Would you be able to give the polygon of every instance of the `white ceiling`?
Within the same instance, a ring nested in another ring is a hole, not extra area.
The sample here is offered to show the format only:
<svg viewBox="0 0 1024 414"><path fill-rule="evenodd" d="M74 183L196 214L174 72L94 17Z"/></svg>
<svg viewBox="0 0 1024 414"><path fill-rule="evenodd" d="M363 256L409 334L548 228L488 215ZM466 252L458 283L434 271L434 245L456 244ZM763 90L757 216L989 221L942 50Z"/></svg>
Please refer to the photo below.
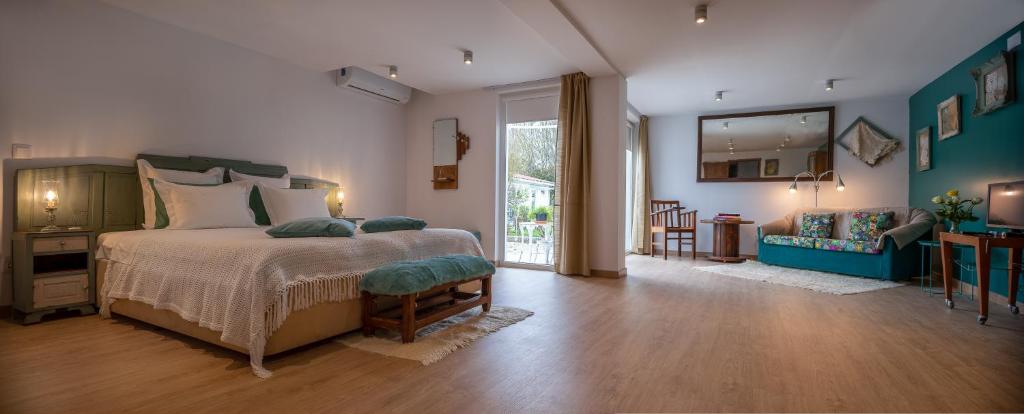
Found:
<svg viewBox="0 0 1024 414"><path fill-rule="evenodd" d="M710 0L708 23L698 26L693 21L693 5L705 0L422 0L102 0L106 3L320 71L355 65L383 74L387 65L399 65L399 82L436 94L549 78L580 69L595 77L620 71L628 80L628 100L644 114L656 115L828 102L872 96L909 95L1024 19L1024 0ZM462 63L462 48L475 51L475 63L468 67ZM836 91L824 92L824 80L838 77ZM712 101L715 90L727 90L722 102Z"/></svg>
<svg viewBox="0 0 1024 414"><path fill-rule="evenodd" d="M556 0L609 60L627 76L629 100L640 112L651 115L824 102L874 96L901 94L908 96L1024 19L1024 0L711 0L706 24L694 24L694 7L700 0ZM824 80L831 78L841 79L832 93L824 92ZM712 101L715 90L727 90L723 102Z"/></svg>
<svg viewBox="0 0 1024 414"><path fill-rule="evenodd" d="M289 61L312 70L325 71L353 65L385 75L388 65L398 65L400 82L431 93L437 94L547 78L579 70L530 27L498 0L399 0L387 1L341 0L102 0L107 3L158 20ZM462 64L462 49L474 50L474 64L469 66Z"/></svg>

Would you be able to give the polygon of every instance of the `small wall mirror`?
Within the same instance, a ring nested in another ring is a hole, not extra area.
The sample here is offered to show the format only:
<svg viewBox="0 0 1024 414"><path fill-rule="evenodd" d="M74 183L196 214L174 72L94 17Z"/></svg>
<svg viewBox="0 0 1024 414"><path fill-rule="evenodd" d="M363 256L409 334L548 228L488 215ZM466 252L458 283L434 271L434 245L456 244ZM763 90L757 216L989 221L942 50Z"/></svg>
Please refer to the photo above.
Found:
<svg viewBox="0 0 1024 414"><path fill-rule="evenodd" d="M817 107L789 110L704 116L698 117L698 145L697 182L729 182L792 181L795 175L803 171L810 171L818 174L832 169L833 153L834 107ZM831 173L823 179L831 180Z"/></svg>
<svg viewBox="0 0 1024 414"><path fill-rule="evenodd" d="M457 162L457 143L458 123L456 118L434 120L433 128L433 166L444 166L455 165Z"/></svg>

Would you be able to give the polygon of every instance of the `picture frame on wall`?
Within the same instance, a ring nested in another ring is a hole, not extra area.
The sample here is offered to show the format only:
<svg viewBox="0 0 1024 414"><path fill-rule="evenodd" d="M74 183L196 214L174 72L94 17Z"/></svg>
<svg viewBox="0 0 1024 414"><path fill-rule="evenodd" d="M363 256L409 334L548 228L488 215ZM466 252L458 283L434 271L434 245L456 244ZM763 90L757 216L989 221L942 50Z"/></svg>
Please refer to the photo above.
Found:
<svg viewBox="0 0 1024 414"><path fill-rule="evenodd" d="M931 158L930 137L931 127L928 126L917 131L916 135L917 147L917 171L925 171L931 169Z"/></svg>
<svg viewBox="0 0 1024 414"><path fill-rule="evenodd" d="M977 116L986 114L1013 103L1016 97L1015 82L1015 56L1013 51L1008 52L1002 52L982 65L971 70L971 74L975 81L976 91L975 103L972 115Z"/></svg>
<svg viewBox="0 0 1024 414"><path fill-rule="evenodd" d="M779 159L766 159L764 166L764 176L778 176L779 172Z"/></svg>
<svg viewBox="0 0 1024 414"><path fill-rule="evenodd" d="M959 95L955 95L938 104L937 108L938 126L938 136L939 140L944 140L959 134L961 129L960 116L960 99Z"/></svg>

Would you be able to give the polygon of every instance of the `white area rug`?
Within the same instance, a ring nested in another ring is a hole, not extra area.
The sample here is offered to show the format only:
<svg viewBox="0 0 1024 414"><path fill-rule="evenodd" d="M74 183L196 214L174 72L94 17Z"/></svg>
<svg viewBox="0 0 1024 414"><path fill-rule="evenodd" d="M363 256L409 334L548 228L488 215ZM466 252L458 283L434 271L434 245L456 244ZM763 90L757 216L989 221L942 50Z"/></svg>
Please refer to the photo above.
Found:
<svg viewBox="0 0 1024 414"><path fill-rule="evenodd" d="M807 289L819 292L841 295L854 294L902 286L902 284L890 281L849 276L831 273L768 265L757 261L749 260L743 263L696 267L695 269L727 276Z"/></svg>
<svg viewBox="0 0 1024 414"><path fill-rule="evenodd" d="M399 332L378 329L375 337L364 337L360 331L341 337L338 341L347 346L389 356L418 361L425 365L438 361L457 350L468 346L477 339L523 320L533 315L532 311L509 307L493 306L489 312L483 314L479 307L464 312L428 326L417 332L415 342L403 344Z"/></svg>

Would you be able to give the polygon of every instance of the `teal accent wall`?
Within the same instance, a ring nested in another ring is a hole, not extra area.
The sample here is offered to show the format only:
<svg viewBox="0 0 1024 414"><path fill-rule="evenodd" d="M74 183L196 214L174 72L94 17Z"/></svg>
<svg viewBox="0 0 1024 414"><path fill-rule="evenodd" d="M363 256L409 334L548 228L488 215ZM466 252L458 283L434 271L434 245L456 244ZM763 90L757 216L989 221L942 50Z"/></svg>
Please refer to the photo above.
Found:
<svg viewBox="0 0 1024 414"><path fill-rule="evenodd" d="M1007 37L1024 28L1023 21L915 93L909 100L910 171L909 176L909 205L935 211L931 198L953 188L959 189L962 198L979 196L986 199L988 183L1024 179L1024 104L1021 96L1024 91L1024 65L1021 46L1015 47L1017 95L1017 102L988 114L977 116L970 115L974 109L975 85L970 70L981 65L1005 49ZM961 133L940 142L937 129L937 105L955 94L961 95ZM930 146L932 150L931 170L917 172L916 131L929 125L931 129ZM985 227L987 201L974 210L980 221L962 224L964 231L1004 230ZM1007 271L992 269L990 291L1007 295ZM994 266L1007 267L1007 250L997 249L992 258ZM1024 295L1019 291L1018 299Z"/></svg>

